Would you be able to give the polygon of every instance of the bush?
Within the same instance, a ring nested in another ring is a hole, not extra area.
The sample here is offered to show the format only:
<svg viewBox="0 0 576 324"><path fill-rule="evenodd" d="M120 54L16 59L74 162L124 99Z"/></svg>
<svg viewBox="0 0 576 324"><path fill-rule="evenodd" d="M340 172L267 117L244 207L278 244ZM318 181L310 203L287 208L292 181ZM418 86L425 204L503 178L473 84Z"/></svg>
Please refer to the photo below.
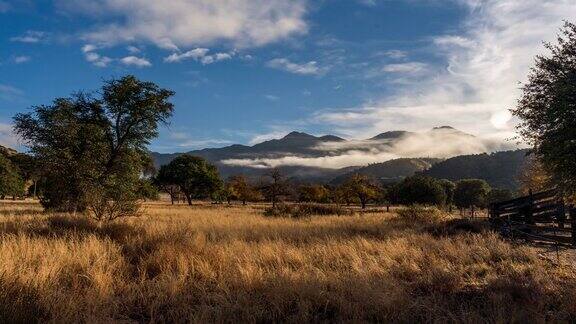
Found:
<svg viewBox="0 0 576 324"><path fill-rule="evenodd" d="M324 216L333 215L349 215L353 213L351 211L343 207L337 205L333 205L313 204L305 203L307 204L277 204L276 207L270 207L266 209L264 214L265 216L282 217L298 218L302 217L306 217L316 215Z"/></svg>
<svg viewBox="0 0 576 324"><path fill-rule="evenodd" d="M405 220L412 222L434 222L442 220L447 218L447 215L435 207L424 207L417 205L410 205L412 206L405 207L398 210L397 213L400 219Z"/></svg>

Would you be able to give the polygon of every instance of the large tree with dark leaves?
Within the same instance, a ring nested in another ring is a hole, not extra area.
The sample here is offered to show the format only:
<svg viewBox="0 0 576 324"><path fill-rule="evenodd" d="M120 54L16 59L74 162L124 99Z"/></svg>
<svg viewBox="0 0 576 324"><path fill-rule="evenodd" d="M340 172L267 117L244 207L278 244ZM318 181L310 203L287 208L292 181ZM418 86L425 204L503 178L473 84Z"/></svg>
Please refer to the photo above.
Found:
<svg viewBox="0 0 576 324"><path fill-rule="evenodd" d="M516 108L512 110L513 114L521 119L519 126L520 135L533 146L534 152L544 166L552 175L554 183L567 194L576 194L576 24L566 22L555 44L550 43L544 44L550 53L547 55L537 56L535 65L531 70L528 81L522 88L523 94Z"/></svg>
<svg viewBox="0 0 576 324"><path fill-rule="evenodd" d="M150 161L146 148L150 140L157 136L159 124L166 123L173 111L173 105L168 101L174 92L158 87L155 83L141 81L132 76L127 76L120 79L115 79L105 82L98 96L83 93L79 93L67 98L56 99L52 105L33 107L32 112L14 116L15 130L26 142L37 161L42 172L42 203L49 209L72 212L90 210L97 219L111 219L135 212L138 195L137 190L141 175L146 172Z"/></svg>

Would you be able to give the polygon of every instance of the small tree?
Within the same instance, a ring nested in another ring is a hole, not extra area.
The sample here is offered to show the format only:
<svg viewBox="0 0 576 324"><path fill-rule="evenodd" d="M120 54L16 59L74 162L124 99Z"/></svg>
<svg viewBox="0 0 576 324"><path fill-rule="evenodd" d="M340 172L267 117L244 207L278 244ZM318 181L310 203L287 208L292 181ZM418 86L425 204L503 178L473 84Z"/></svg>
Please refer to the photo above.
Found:
<svg viewBox="0 0 576 324"><path fill-rule="evenodd" d="M379 188L374 182L370 180L368 176L360 174L353 174L342 186L342 191L346 194L358 199L361 205L361 209L365 209L367 204L371 200L376 199L379 195Z"/></svg>
<svg viewBox="0 0 576 324"><path fill-rule="evenodd" d="M446 203L446 192L440 181L430 177L424 176L413 176L405 179L400 183L395 191L397 198L401 204L410 205L418 204L427 205L435 205L440 206Z"/></svg>
<svg viewBox="0 0 576 324"><path fill-rule="evenodd" d="M329 202L330 197L330 193L328 189L321 185L301 185L298 189L298 201L303 202L325 203Z"/></svg>
<svg viewBox="0 0 576 324"><path fill-rule="evenodd" d="M209 198L223 186L217 168L202 158L186 154L178 157L173 160L167 165L161 167L156 178L156 183L160 183L164 187L176 185L186 198L189 205L192 205L192 200Z"/></svg>
<svg viewBox="0 0 576 324"><path fill-rule="evenodd" d="M14 199L18 196L22 196L24 193L24 181L20 176L16 168L7 158L0 154L0 198L4 199L6 196L10 196Z"/></svg>
<svg viewBox="0 0 576 324"><path fill-rule="evenodd" d="M268 179L269 177L269 182L261 186L264 194L271 202L273 208L275 208L279 198L281 196L288 194L288 181L284 177L280 170L276 168L272 168L267 174Z"/></svg>
<svg viewBox="0 0 576 324"><path fill-rule="evenodd" d="M240 200L244 206L248 201L254 201L259 199L260 195L258 191L249 184L245 176L241 175L236 175L228 178L226 183L226 187L228 194L228 199L236 200Z"/></svg>
<svg viewBox="0 0 576 324"><path fill-rule="evenodd" d="M474 217L475 207L486 207L488 194L491 189L489 185L486 181L479 179L465 179L457 182L454 194L454 199L455 205L461 209L466 208L470 208L472 212L472 216Z"/></svg>
<svg viewBox="0 0 576 324"><path fill-rule="evenodd" d="M452 208L454 201L454 193L456 186L452 181L446 179L442 179L438 181L440 182L439 183L443 189L446 197L445 204L448 208L449 212L452 212Z"/></svg>
<svg viewBox="0 0 576 324"><path fill-rule="evenodd" d="M487 196L487 204L490 204L513 199L514 195L513 194L510 190L506 189L499 189L493 188L495 189L491 189Z"/></svg>

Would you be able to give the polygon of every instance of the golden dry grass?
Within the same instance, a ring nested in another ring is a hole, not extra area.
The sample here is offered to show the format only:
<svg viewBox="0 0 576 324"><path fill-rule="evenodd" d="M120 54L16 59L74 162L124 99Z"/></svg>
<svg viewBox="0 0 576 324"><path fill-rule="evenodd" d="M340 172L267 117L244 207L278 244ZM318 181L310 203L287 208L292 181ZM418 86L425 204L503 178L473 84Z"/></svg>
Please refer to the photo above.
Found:
<svg viewBox="0 0 576 324"><path fill-rule="evenodd" d="M314 217L301 219L265 218L261 207L173 206L158 203L147 204L143 215L100 226L80 217L43 214L36 203L0 203L0 321L11 322L51 321L58 322L328 322L415 322L477 322L576 321L576 273L571 266L559 266L539 258L533 249L509 244L490 232L469 233L456 230L445 220L423 221L402 219L395 214L376 213L363 215Z"/></svg>

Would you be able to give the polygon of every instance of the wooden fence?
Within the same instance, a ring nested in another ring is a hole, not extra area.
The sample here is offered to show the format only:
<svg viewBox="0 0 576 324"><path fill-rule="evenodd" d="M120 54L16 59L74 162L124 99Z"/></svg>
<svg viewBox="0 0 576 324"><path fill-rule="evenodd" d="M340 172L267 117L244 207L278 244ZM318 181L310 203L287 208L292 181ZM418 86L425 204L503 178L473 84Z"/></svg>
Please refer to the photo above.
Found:
<svg viewBox="0 0 576 324"><path fill-rule="evenodd" d="M499 229L506 236L553 242L560 244L570 244L576 246L576 209L565 205L563 200L556 190L550 190L510 200L496 203L490 205L489 212L490 220L494 227Z"/></svg>

